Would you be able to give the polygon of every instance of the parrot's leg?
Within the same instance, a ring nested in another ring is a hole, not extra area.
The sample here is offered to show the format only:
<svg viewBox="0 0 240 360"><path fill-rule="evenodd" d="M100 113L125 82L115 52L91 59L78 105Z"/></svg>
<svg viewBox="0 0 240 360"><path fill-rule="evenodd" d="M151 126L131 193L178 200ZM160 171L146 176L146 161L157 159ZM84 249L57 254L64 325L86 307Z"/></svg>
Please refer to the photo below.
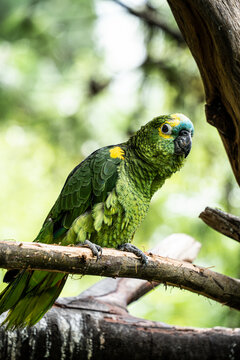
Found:
<svg viewBox="0 0 240 360"><path fill-rule="evenodd" d="M77 246L86 245L91 249L93 256L97 256L97 260L101 258L102 254L102 247L86 239L89 236L87 235L92 233L94 229L93 226L93 221L91 213L87 212L75 219L73 223L62 242L61 241L62 245L74 244Z"/></svg>
<svg viewBox="0 0 240 360"><path fill-rule="evenodd" d="M101 258L102 254L102 247L88 240L83 241L85 242L79 242L75 245L78 246L87 245L90 249L92 252L93 256L96 256L98 261Z"/></svg>
<svg viewBox="0 0 240 360"><path fill-rule="evenodd" d="M118 246L119 251L120 250L130 252L134 254L139 257L143 265L146 265L148 262L148 257L139 249L135 246L129 243L125 243Z"/></svg>
<svg viewBox="0 0 240 360"><path fill-rule="evenodd" d="M93 254L93 256L96 256L97 258L97 260L101 258L102 254L102 247L88 240L85 240L83 244L88 246L91 250Z"/></svg>

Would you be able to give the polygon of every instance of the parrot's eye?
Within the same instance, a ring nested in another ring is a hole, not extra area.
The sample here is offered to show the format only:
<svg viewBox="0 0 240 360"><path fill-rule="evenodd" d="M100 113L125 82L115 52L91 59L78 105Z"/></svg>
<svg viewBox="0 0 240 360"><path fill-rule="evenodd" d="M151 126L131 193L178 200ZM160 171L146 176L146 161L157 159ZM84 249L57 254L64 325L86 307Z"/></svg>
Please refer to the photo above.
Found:
<svg viewBox="0 0 240 360"><path fill-rule="evenodd" d="M161 128L162 133L168 135L170 135L172 132L172 127L168 124L163 124Z"/></svg>

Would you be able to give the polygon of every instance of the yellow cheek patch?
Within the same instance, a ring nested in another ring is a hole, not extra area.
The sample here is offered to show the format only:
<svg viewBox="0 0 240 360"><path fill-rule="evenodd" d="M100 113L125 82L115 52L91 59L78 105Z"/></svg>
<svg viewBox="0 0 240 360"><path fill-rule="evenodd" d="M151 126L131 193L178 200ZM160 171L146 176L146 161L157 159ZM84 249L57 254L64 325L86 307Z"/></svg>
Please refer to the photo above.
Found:
<svg viewBox="0 0 240 360"><path fill-rule="evenodd" d="M109 150L110 154L110 157L113 158L119 158L123 160L124 160L124 156L125 154L124 150L121 147L117 146Z"/></svg>
<svg viewBox="0 0 240 360"><path fill-rule="evenodd" d="M170 139L172 135L170 134L166 134L162 133L161 128L159 128L159 135L164 138L166 139Z"/></svg>

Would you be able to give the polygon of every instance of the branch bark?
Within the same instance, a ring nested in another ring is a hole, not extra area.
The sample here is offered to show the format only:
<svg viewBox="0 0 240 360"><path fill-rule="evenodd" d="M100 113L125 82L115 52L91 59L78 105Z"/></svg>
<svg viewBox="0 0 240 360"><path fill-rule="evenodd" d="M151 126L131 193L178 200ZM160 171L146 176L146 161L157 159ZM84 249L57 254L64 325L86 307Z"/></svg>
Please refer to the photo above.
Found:
<svg viewBox="0 0 240 360"><path fill-rule="evenodd" d="M150 282L142 279L124 278L113 279L109 277L98 282L76 297L72 298L62 298L57 301L58 305L68 305L84 300L88 305L92 300L93 297L95 302L97 300L106 304L110 304L122 309L127 307L131 303L137 300L160 284L159 282ZM169 257L189 262L193 262L197 256L201 248L201 244L193 239L193 238L185 234L172 234L164 239L155 247L150 251L153 253L160 256Z"/></svg>
<svg viewBox="0 0 240 360"><path fill-rule="evenodd" d="M0 243L0 267L11 269L38 269L68 273L96 275L111 277L124 277L145 279L145 280L164 283L168 285L180 287L199 294L236 309L240 310L240 281L212 271L206 268L201 267L185 262L162 257L149 253L149 261L147 266L143 266L140 261L135 255L107 248L103 249L103 254L101 260L97 261L93 258L90 250L85 247L67 247L34 243L19 243L6 241Z"/></svg>
<svg viewBox="0 0 240 360"><path fill-rule="evenodd" d="M186 328L167 326L159 322L154 322L132 317L127 314L115 314L103 311L87 310L76 306L72 308L52 308L36 326L12 332L0 328L0 360L24 360L29 359L40 360L44 359L59 360L69 359L74 360L84 359L99 360L109 359L113 360L132 359L140 360L145 359L151 360L155 359L162 360L171 359L186 360L197 360L210 359L215 360L238 359L240 351L240 329L228 329L224 328L202 329Z"/></svg>
<svg viewBox="0 0 240 360"><path fill-rule="evenodd" d="M238 0L223 0L219 1L205 0L187 0L183 1L175 0L168 0L174 16L198 66L204 85L206 97L206 113L207 121L218 129L220 135L227 153L238 184L240 184L240 105L239 101L240 95L240 20L240 4Z"/></svg>
<svg viewBox="0 0 240 360"><path fill-rule="evenodd" d="M143 283L147 284L145 280L131 279L113 279L109 278L101 281L85 291L77 297L59 299L57 306L51 309L38 324L31 328L10 332L0 328L0 360L8 359L21 360L30 359L39 360L44 358L60 360L71 359L71 360L84 359L98 360L105 359L120 360L124 357L138 359L176 359L202 360L206 358L224 360L231 354L232 359L237 358L240 351L240 329L203 329L176 327L133 317L127 312L126 305L130 302L135 300ZM198 243L191 238L182 234L175 234L162 241L153 253L191 261L196 257L200 247ZM4 318L2 314L0 321Z"/></svg>
<svg viewBox="0 0 240 360"><path fill-rule="evenodd" d="M240 218L231 214L229 214L219 209L214 209L210 207L206 207L205 209L199 216L206 224L214 229L219 232L239 242L240 242Z"/></svg>

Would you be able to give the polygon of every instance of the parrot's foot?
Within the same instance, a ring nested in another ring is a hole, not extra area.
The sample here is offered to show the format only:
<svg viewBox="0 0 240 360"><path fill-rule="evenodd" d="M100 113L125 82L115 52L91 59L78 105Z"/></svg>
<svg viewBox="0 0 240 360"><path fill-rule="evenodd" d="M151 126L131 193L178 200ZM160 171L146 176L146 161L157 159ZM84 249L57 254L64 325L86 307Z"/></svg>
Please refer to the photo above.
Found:
<svg viewBox="0 0 240 360"><path fill-rule="evenodd" d="M148 257L139 249L135 246L129 243L125 243L118 246L119 251L120 250L130 252L134 254L139 257L143 265L146 265L148 262Z"/></svg>
<svg viewBox="0 0 240 360"><path fill-rule="evenodd" d="M91 249L93 256L96 256L97 258L97 260L101 258L102 254L102 247L96 244L95 244L88 240L85 240L83 244L86 245Z"/></svg>

